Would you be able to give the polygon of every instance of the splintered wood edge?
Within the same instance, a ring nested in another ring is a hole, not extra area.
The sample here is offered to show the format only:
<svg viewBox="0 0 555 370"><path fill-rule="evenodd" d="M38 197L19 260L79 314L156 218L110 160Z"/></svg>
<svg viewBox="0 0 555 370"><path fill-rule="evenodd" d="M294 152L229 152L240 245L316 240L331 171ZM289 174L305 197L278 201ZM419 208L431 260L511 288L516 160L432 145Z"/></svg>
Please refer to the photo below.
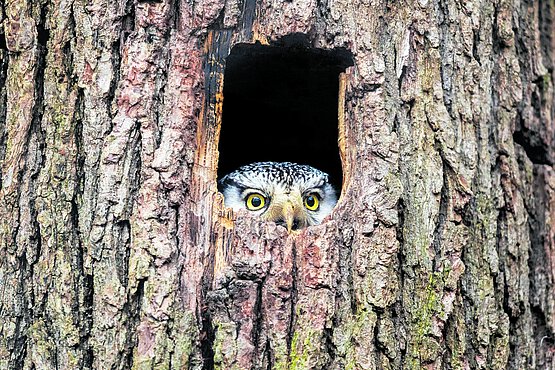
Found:
<svg viewBox="0 0 555 370"><path fill-rule="evenodd" d="M204 100L199 114L196 139L197 144L193 180L198 185L192 187L196 191L192 195L198 202L198 208L211 207L209 212L210 236L204 239L203 243L208 243L206 252L213 248L213 252L208 252L209 255L213 253L213 266L209 267L212 278L219 276L229 263L229 259L232 254L228 249L231 244L229 240L234 230L234 214L232 210L225 207L223 196L217 189L217 173L219 157L219 152L218 148L222 122L224 97L223 93L224 75L223 61L217 59L214 50L218 31L211 30L208 33L204 49L209 67L203 71L209 74L215 79L214 91L205 88ZM199 214L203 214L203 209L198 209Z"/></svg>
<svg viewBox="0 0 555 370"><path fill-rule="evenodd" d="M214 75L217 80L216 86L216 90L213 94L214 100L214 105L211 104L210 97L205 97L198 119L198 125L196 141L197 141L197 150L195 164L201 167L217 173L217 168L219 156L218 147L222 122L223 96L224 70L221 61L214 59L212 53L212 49L215 43L214 36L215 31L210 31L207 36L204 49L207 57L207 63L214 65L222 65L222 71L212 70L209 73ZM214 120L213 131L211 133L211 127L208 123L212 118Z"/></svg>
<svg viewBox="0 0 555 370"><path fill-rule="evenodd" d="M340 158L341 159L343 175L342 180L342 189L338 203L342 201L343 195L347 186L350 181L351 173L350 162L347 157L347 140L348 134L345 122L345 101L347 77L346 72L341 72L339 75L338 107L338 142Z"/></svg>

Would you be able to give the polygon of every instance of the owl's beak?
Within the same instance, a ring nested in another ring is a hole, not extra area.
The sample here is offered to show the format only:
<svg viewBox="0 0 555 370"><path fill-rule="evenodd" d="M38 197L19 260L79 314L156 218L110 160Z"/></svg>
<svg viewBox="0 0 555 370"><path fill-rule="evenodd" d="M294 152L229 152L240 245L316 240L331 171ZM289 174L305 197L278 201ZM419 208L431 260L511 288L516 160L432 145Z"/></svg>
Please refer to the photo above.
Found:
<svg viewBox="0 0 555 370"><path fill-rule="evenodd" d="M289 233L307 226L308 221L304 213L302 199L300 195L295 196L278 194L274 196L273 202L265 216L266 220L275 222L275 223L286 227Z"/></svg>
<svg viewBox="0 0 555 370"><path fill-rule="evenodd" d="M295 208L292 202L291 201L287 201L282 210L284 221L285 219L286 226L289 233L290 233L293 228L295 221Z"/></svg>
<svg viewBox="0 0 555 370"><path fill-rule="evenodd" d="M299 195L298 199L287 199L284 203L281 210L281 219L285 221L285 225L289 233L292 231L298 230L307 226L307 220L304 211L303 207L302 200Z"/></svg>

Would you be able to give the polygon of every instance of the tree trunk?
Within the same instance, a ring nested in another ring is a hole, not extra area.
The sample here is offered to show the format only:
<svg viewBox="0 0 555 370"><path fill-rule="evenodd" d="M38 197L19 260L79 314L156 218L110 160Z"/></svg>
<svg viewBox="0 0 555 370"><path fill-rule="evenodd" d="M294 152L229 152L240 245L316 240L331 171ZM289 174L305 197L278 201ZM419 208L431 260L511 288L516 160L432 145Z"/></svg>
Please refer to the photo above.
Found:
<svg viewBox="0 0 555 370"><path fill-rule="evenodd" d="M336 0L215 0L107 1L11 0L0 4L0 359L1 369L402 369L546 369L555 367L555 122L554 88L555 8L553 1L451 0L401 2ZM340 201L328 222L290 235L283 228L225 209L216 184L225 61L233 46L240 43L272 44L290 33L306 34L313 48L345 48L353 54L354 64L340 78L339 129L344 181Z"/></svg>

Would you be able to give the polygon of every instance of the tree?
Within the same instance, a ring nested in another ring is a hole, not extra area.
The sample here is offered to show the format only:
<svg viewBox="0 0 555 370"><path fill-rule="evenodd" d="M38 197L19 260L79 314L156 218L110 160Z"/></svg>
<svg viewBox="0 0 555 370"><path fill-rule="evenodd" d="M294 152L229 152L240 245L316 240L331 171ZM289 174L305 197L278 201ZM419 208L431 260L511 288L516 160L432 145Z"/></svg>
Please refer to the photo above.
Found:
<svg viewBox="0 0 555 370"><path fill-rule="evenodd" d="M0 369L94 368L349 369L403 368L458 369L545 369L555 366L555 266L554 79L553 65L555 5L547 1L349 1L104 1L14 0L0 4L0 291ZM289 236L283 228L226 210L216 186L224 66L231 47L241 42L269 44L291 33L305 34L314 48L346 48L353 54L354 65L340 77L340 137L344 182L341 200L329 221Z"/></svg>

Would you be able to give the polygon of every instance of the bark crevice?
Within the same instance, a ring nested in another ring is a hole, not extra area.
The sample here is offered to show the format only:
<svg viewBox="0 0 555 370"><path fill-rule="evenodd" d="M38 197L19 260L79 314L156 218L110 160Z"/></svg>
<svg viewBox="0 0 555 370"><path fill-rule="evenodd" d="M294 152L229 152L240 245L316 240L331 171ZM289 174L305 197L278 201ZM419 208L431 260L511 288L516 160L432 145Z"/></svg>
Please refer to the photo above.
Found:
<svg viewBox="0 0 555 370"><path fill-rule="evenodd" d="M296 312L296 305L298 298L298 286L297 286L299 277L298 273L297 258L297 248L294 241L291 249L292 257L291 282L290 299L290 305L289 320L288 324L286 340L287 350L288 357L290 358L292 350L292 346L295 330L295 326L297 317Z"/></svg>

